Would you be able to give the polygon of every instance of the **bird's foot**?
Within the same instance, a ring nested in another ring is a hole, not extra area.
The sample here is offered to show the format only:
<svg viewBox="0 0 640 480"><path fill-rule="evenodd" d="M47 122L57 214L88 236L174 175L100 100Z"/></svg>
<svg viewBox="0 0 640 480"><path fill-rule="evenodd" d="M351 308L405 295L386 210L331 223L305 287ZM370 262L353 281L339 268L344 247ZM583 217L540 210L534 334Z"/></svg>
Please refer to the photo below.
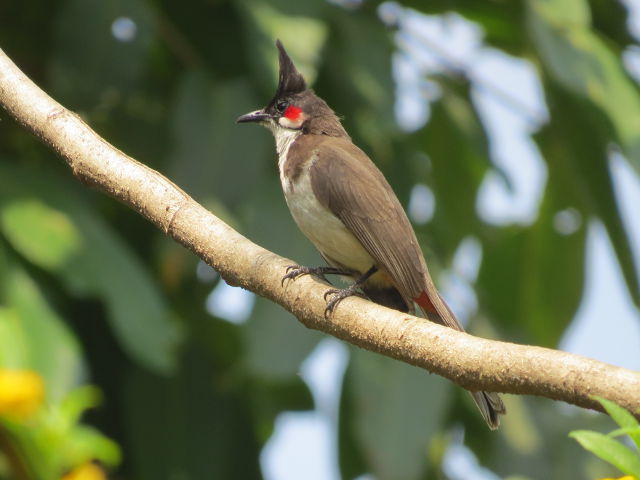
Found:
<svg viewBox="0 0 640 480"><path fill-rule="evenodd" d="M346 298L352 296L358 296L362 298L366 298L359 290L359 283L355 283L350 286L346 288L342 289L331 289L324 293L324 298L327 303L324 314L324 317L327 318L334 310L339 303Z"/></svg>
<svg viewBox="0 0 640 480"><path fill-rule="evenodd" d="M326 281L324 274L316 272L317 269L310 267L303 266L297 265L290 265L286 267L285 275L282 277L281 284L283 287L286 280L296 280L298 277L306 275L311 274L318 276Z"/></svg>
<svg viewBox="0 0 640 480"><path fill-rule="evenodd" d="M331 284L325 275L329 274L346 275L351 275L354 273L349 270L332 267L309 267L297 265L289 265L286 269L285 274L282 278L281 284L283 287L286 280L294 280L301 276L311 274L323 280L327 283Z"/></svg>

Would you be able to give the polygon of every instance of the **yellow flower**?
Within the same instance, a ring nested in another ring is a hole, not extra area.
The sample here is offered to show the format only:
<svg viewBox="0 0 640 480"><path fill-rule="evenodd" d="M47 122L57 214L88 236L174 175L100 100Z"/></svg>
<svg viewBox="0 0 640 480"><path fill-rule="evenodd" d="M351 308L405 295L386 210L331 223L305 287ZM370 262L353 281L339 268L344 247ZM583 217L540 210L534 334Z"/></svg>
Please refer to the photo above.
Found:
<svg viewBox="0 0 640 480"><path fill-rule="evenodd" d="M610 478L605 478L599 480L637 480L637 478L633 476L629 475L625 475L627 476L620 477L616 479Z"/></svg>
<svg viewBox="0 0 640 480"><path fill-rule="evenodd" d="M41 377L35 372L28 370L20 370L0 369L0 416L18 417L23 418L27 417L34 413L42 404L44 400L44 383Z"/></svg>
<svg viewBox="0 0 640 480"><path fill-rule="evenodd" d="M75 468L61 478L61 480L106 480L107 477L102 469L96 465L92 463L85 463Z"/></svg>

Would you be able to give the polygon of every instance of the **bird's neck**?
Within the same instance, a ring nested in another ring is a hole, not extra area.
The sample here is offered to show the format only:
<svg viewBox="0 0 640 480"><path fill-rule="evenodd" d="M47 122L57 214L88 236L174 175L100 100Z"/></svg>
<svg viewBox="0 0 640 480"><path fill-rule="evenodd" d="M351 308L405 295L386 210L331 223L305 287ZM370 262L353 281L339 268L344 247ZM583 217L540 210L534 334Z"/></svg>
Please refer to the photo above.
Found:
<svg viewBox="0 0 640 480"><path fill-rule="evenodd" d="M299 136L304 133L300 130L294 130L282 128L272 128L276 144L276 148L279 159L279 165L282 169L282 165L286 160L289 150L291 146Z"/></svg>
<svg viewBox="0 0 640 480"><path fill-rule="evenodd" d="M304 133L300 130L295 130L279 128L272 128L272 130L276 144L276 148L278 156L278 166L281 183L283 190L286 194L291 186L291 182L287 174L287 160L289 155L289 151L294 142Z"/></svg>

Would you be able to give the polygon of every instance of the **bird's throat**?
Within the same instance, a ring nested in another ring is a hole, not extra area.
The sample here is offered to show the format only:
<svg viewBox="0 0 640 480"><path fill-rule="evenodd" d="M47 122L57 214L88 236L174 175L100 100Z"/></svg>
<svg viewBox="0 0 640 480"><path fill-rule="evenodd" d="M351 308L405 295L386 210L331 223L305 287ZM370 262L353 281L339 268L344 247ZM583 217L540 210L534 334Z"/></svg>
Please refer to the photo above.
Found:
<svg viewBox="0 0 640 480"><path fill-rule="evenodd" d="M299 130L294 130L276 127L273 127L272 130L275 138L278 157L278 165L281 182L285 195L290 183L290 179L287 179L285 174L286 170L285 166L286 164L290 148L295 141L303 132Z"/></svg>
<svg viewBox="0 0 640 480"><path fill-rule="evenodd" d="M302 130L294 130L275 126L272 129L275 138L276 144L276 148L279 158L279 166L285 161L288 154L289 149L296 139L302 134Z"/></svg>

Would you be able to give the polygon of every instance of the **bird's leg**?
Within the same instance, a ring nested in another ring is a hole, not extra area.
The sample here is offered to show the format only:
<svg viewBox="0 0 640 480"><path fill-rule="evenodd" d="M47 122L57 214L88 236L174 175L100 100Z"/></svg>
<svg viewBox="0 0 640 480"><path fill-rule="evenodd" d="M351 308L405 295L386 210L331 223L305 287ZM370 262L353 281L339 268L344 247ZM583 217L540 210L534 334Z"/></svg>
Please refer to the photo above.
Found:
<svg viewBox="0 0 640 480"><path fill-rule="evenodd" d="M356 295L361 296L359 289L370 277L378 271L378 269L375 265L357 279L355 283L344 289L329 289L324 295L324 299L328 302L324 313L325 319L332 313L336 306L344 299L350 296ZM333 297L328 300L326 298L330 296Z"/></svg>
<svg viewBox="0 0 640 480"><path fill-rule="evenodd" d="M291 265L286 268L285 274L282 279L281 285L284 285L285 280L294 280L301 276L311 274L322 279L329 284L331 284L324 275L331 274L353 276L354 271L336 267L327 266L323 267L309 267L297 265Z"/></svg>

